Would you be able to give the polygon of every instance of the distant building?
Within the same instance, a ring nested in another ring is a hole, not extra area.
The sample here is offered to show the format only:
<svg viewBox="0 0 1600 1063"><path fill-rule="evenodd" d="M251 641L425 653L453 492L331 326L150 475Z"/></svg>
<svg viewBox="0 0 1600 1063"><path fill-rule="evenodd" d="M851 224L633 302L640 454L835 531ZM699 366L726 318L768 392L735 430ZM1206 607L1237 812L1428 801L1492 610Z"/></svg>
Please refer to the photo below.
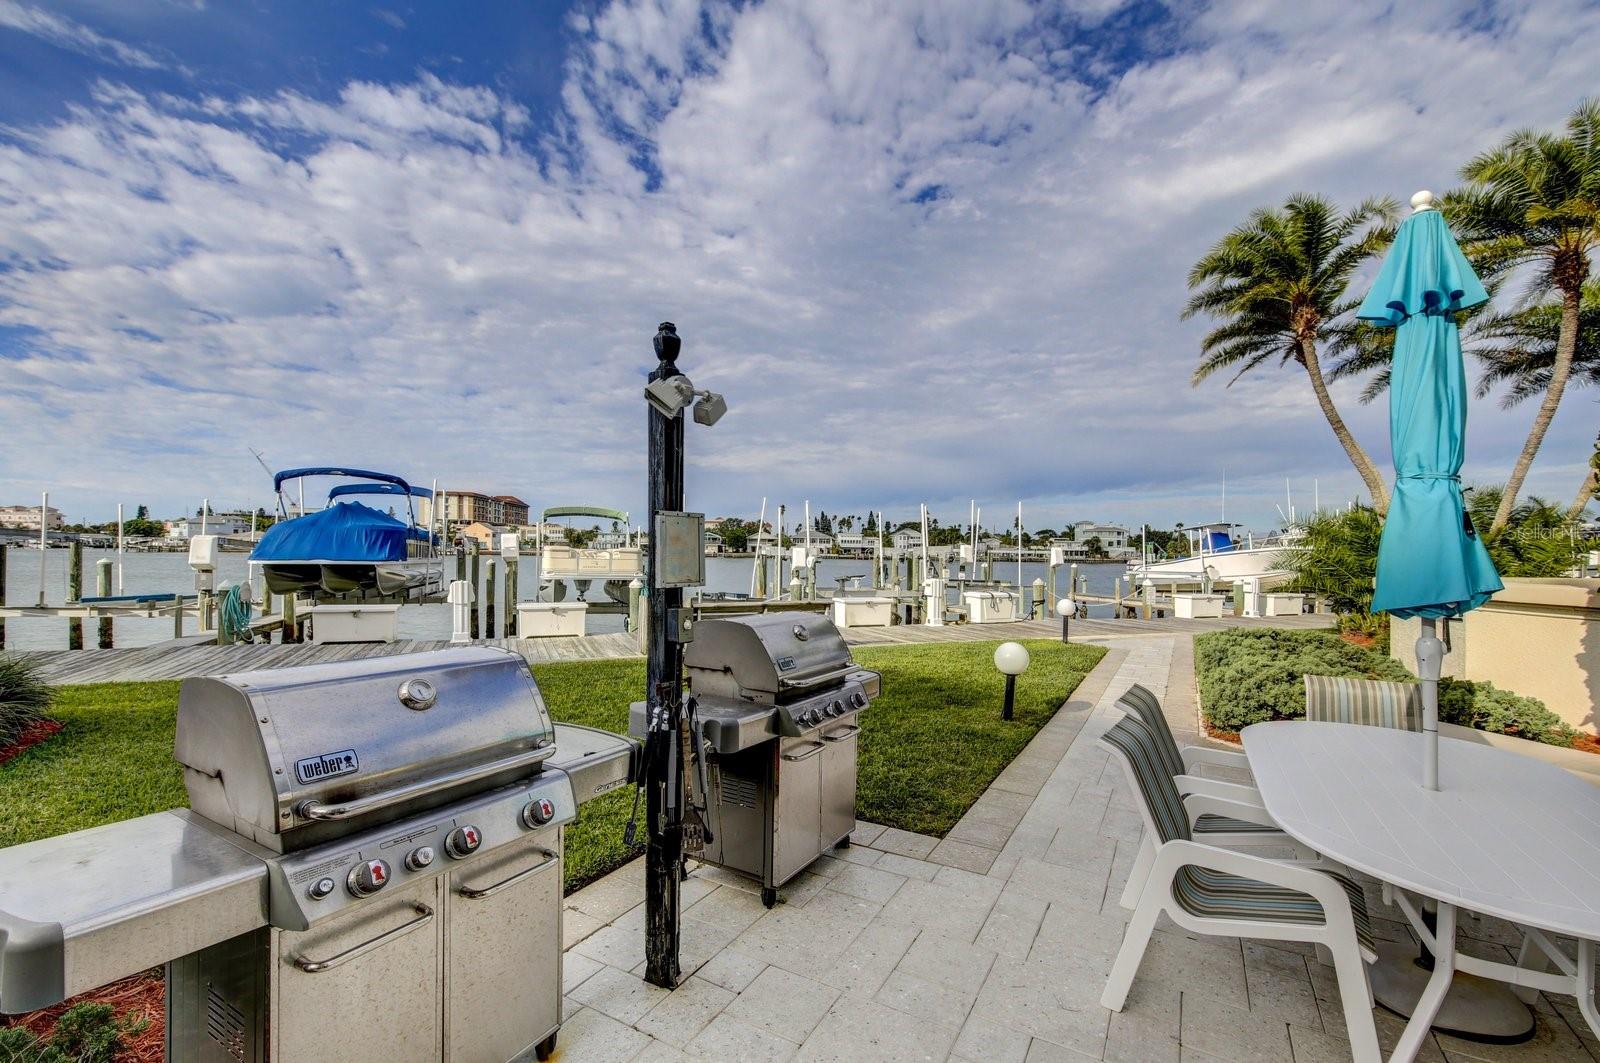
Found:
<svg viewBox="0 0 1600 1063"><path fill-rule="evenodd" d="M871 554L877 549L878 541L876 536L856 533L841 533L835 537L835 546L838 553L845 554Z"/></svg>
<svg viewBox="0 0 1600 1063"><path fill-rule="evenodd" d="M706 531L703 535L703 541L704 553L708 556L716 555L725 552L725 544L723 538L719 533L712 531Z"/></svg>
<svg viewBox="0 0 1600 1063"><path fill-rule="evenodd" d="M919 531L908 528L903 528L892 533L890 540L893 547L898 550L905 550L920 547L922 543L922 537Z"/></svg>
<svg viewBox="0 0 1600 1063"><path fill-rule="evenodd" d="M1084 547L1083 557L1090 556L1087 547L1090 539L1098 539L1105 557L1110 559L1123 560L1136 556L1138 551L1129 546L1129 531L1125 526L1091 521L1080 521L1073 525L1075 541Z"/></svg>
<svg viewBox="0 0 1600 1063"><path fill-rule="evenodd" d="M476 541L482 551L498 551L500 534L514 531L510 527L475 521L454 529L455 537Z"/></svg>
<svg viewBox="0 0 1600 1063"><path fill-rule="evenodd" d="M450 525L478 523L499 526L519 526L528 524L530 515L529 504L513 495L490 495L469 491L442 491L441 511ZM434 513L432 500L419 498L418 521L424 524L432 522Z"/></svg>
<svg viewBox="0 0 1600 1063"><path fill-rule="evenodd" d="M204 518L204 532L202 532L202 518L197 515L164 522L166 529L166 537L170 539L185 540L197 535L204 534L227 536L248 536L252 530L252 523L249 518L231 514L217 514L213 513Z"/></svg>
<svg viewBox="0 0 1600 1063"><path fill-rule="evenodd" d="M40 507L23 505L0 506L0 525L14 527L37 532L40 528ZM58 530L64 525L63 513L55 507L50 507L45 511L49 530Z"/></svg>

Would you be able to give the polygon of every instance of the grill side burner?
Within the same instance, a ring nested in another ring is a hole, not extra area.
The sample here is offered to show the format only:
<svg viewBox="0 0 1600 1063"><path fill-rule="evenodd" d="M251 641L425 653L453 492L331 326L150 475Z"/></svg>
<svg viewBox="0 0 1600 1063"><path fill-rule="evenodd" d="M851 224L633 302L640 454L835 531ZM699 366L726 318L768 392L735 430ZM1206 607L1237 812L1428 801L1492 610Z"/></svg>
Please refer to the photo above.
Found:
<svg viewBox="0 0 1600 1063"><path fill-rule="evenodd" d="M778 889L833 846L846 842L854 824L860 714L881 691L880 674L856 666L838 629L826 618L816 614L772 613L697 622L694 641L685 648L685 667L695 706L707 794L696 793L711 837L695 858L760 878L764 904L775 904ZM629 729L636 737L644 734L644 703L634 704Z"/></svg>
<svg viewBox="0 0 1600 1063"><path fill-rule="evenodd" d="M32 1010L166 961L169 1061L288 1061L374 1057L393 1061L507 1060L532 1048L542 1060L552 1051L560 1015L563 833L583 801L626 784L635 771L635 743L594 729L554 725L522 658L502 650L470 648L186 681L180 696L176 754L183 766L193 807L0 851L0 1012Z"/></svg>

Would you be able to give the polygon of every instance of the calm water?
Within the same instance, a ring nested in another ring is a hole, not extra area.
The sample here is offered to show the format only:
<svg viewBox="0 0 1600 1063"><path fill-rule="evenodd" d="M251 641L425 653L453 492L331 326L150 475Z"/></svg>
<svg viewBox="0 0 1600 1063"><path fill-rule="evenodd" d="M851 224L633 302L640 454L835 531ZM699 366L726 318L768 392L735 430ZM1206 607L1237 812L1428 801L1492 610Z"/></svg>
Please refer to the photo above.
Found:
<svg viewBox="0 0 1600 1063"><path fill-rule="evenodd" d="M127 553L123 560L123 593L194 592L193 574L183 553ZM64 649L67 642L67 619L6 619L6 647L10 649ZM7 550L6 604L35 605L40 587L40 551L15 548ZM409 639L442 639L450 636L450 609L449 605L408 605L399 612L399 637ZM707 559L707 591L749 593L753 561L746 559L712 557ZM172 620L127 618L114 622L117 647L146 646L172 637ZM46 604L59 605L66 602L68 550L43 550ZM818 562L818 586L832 587L842 575L871 576L871 561L832 559ZM1080 565L1080 574L1087 578L1089 593L1110 594L1114 580L1126 571L1121 562ZM241 581L247 577L247 554L220 554L217 581ZM538 594L537 557L523 556L519 572L519 598L530 601ZM116 561L115 551L85 549L85 594L94 594L96 562L103 557ZM622 615L590 615L588 622L589 633L623 631ZM1023 563L1023 583L1030 586L1034 578L1048 579L1047 564ZM993 573L997 580L1014 581L1016 570L1015 562L996 562ZM590 601L604 600L603 588L597 584L590 588ZM95 645L95 625L87 623L86 644ZM453 559L446 558L446 573L453 573ZM498 599L504 601L503 570ZM114 567L112 593L117 593ZM195 630L192 617L186 630Z"/></svg>

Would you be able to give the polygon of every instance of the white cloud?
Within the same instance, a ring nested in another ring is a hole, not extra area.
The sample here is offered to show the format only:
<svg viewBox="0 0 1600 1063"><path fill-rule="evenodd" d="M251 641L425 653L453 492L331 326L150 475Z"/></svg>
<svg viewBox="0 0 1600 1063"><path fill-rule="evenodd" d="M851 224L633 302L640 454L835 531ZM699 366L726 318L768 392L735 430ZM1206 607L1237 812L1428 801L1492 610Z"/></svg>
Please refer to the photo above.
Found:
<svg viewBox="0 0 1600 1063"><path fill-rule="evenodd" d="M0 0L0 27L31 34L56 46L132 68L149 69L176 68L176 64L165 61L148 51L105 36L91 28L64 16L13 0Z"/></svg>
<svg viewBox="0 0 1600 1063"><path fill-rule="evenodd" d="M714 431L691 431L690 498L712 512L809 498L829 511L903 507L923 498L964 514L966 498L1026 499L1041 521L1084 516L1206 518L1225 468L1235 513L1266 524L1287 476L1334 499L1358 484L1300 380L1288 371L1189 388L1200 323L1178 322L1188 264L1251 208L1306 188L1343 200L1448 186L1459 163L1517 124L1555 125L1573 105L1600 36L1594 10L1502 11L1496 34L1460 27L1441 12L1329 6L1314 25L1280 19L1277 7L1215 7L1193 24L1169 27L1183 46L1118 70L1091 27L1124 14L1107 5L1064 22L1018 2L693 4L687 0L633 0L580 17L553 132L530 145L528 104L479 82L350 83L327 100L296 93L177 101L107 86L61 121L13 132L0 158L0 326L25 327L37 353L5 361L0 413L9 437L32 441L0 458L0 493L51 486L75 513L103 512L118 499L172 508L201 495L255 501L264 493L248 445L282 465L346 460L520 495L540 506L579 499L642 509L644 408L637 395L657 321L678 321L690 375L728 394L732 412ZM1536 468L1536 489L1569 495L1594 409L1575 392ZM1475 404L1469 475L1503 475L1532 413ZM1340 394L1363 441L1383 461L1384 410L1354 405L1354 388Z"/></svg>

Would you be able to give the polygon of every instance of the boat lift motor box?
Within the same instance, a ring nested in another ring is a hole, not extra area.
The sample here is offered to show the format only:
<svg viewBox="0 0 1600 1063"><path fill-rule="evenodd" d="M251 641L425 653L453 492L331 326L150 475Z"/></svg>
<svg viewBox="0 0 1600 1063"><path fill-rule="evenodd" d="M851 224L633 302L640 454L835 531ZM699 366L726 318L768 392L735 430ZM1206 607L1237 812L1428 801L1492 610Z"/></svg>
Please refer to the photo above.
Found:
<svg viewBox="0 0 1600 1063"><path fill-rule="evenodd" d="M196 574L196 589L208 592L214 588L215 571L218 563L219 551L218 536L207 534L192 536L189 541L188 564Z"/></svg>
<svg viewBox="0 0 1600 1063"><path fill-rule="evenodd" d="M311 642L315 644L340 643L391 643L396 641L399 605L385 604L324 603L313 606L307 611L310 619Z"/></svg>
<svg viewBox="0 0 1600 1063"><path fill-rule="evenodd" d="M531 638L581 636L585 634L588 603L583 601L563 602L524 602L517 603L519 637Z"/></svg>
<svg viewBox="0 0 1600 1063"><path fill-rule="evenodd" d="M831 604L831 617L836 627L847 628L889 626L893 623L895 599L886 597L873 596L869 597L836 597Z"/></svg>
<svg viewBox="0 0 1600 1063"><path fill-rule="evenodd" d="M520 537L515 533L501 533L498 538L498 546L499 552L503 558L509 561L518 559L520 554Z"/></svg>
<svg viewBox="0 0 1600 1063"><path fill-rule="evenodd" d="M1264 615L1270 617L1300 615L1304 610L1304 595L1291 593L1271 593L1261 595Z"/></svg>
<svg viewBox="0 0 1600 1063"><path fill-rule="evenodd" d="M1016 592L1007 590L967 590L962 593L963 601L967 608L969 623L990 623L1013 622L1019 619L1019 597Z"/></svg>
<svg viewBox="0 0 1600 1063"><path fill-rule="evenodd" d="M1222 617L1226 596L1219 594L1174 593L1172 597L1174 617L1187 619L1218 618Z"/></svg>

